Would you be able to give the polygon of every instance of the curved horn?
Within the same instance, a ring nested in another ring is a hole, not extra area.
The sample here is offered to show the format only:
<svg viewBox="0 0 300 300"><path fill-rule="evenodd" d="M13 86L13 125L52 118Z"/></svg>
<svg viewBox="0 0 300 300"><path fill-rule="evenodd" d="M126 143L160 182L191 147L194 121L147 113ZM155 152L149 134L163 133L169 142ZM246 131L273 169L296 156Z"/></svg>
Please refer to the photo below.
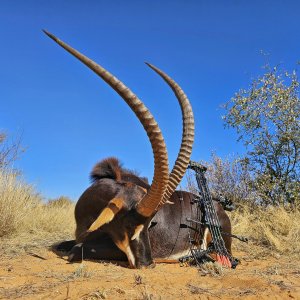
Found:
<svg viewBox="0 0 300 300"><path fill-rule="evenodd" d="M169 177L168 158L166 146L162 134L158 125L154 118L140 99L127 87L123 83L102 67L90 59L60 40L50 33L44 30L43 30L48 36L92 70L114 89L126 102L137 116L144 128L149 138L151 144L154 157L154 177L150 189L139 205L138 212L142 215L146 217L150 216L157 207L157 206L161 201L167 186Z"/></svg>
<svg viewBox="0 0 300 300"><path fill-rule="evenodd" d="M160 206L166 203L177 187L185 173L189 163L193 145L194 141L194 118L192 108L190 103L187 97L183 91L180 87L175 81L162 71L156 67L146 62L147 65L162 77L169 86L170 86L179 102L181 108L183 121L183 131L181 144L179 152L173 168L170 174L168 186Z"/></svg>

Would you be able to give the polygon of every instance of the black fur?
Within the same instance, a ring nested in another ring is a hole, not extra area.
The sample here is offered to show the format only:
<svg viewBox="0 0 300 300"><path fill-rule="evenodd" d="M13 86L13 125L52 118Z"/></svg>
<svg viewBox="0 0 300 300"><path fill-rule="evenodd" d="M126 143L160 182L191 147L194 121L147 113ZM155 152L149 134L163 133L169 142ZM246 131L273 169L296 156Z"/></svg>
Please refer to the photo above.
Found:
<svg viewBox="0 0 300 300"><path fill-rule="evenodd" d="M118 159L114 157L110 157L101 161L95 165L90 175L90 178L93 184L94 183L101 179L105 178L112 179L118 181L130 182L147 189L150 187L148 183L148 179L145 177L140 177L132 171L124 168L123 169L122 165Z"/></svg>
<svg viewBox="0 0 300 300"><path fill-rule="evenodd" d="M114 157L110 157L101 161L95 165L90 175L90 178L92 182L94 182L103 178L107 178L112 179L119 181L121 180L121 168L122 170L120 163L118 159Z"/></svg>

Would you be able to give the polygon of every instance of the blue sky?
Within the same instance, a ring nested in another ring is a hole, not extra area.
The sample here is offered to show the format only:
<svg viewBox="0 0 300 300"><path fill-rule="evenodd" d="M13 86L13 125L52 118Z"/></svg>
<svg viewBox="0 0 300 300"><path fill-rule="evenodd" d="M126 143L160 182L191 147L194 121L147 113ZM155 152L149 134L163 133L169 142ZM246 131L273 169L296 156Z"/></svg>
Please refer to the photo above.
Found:
<svg viewBox="0 0 300 300"><path fill-rule="evenodd" d="M168 146L170 165L174 163L180 143L181 133L181 114L176 99L163 81L145 65L144 61L150 62L163 70L179 83L190 99L195 114L196 136L192 159L197 160L208 160L212 151L223 157L244 151L242 145L237 144L235 132L224 128L221 118L223 112L220 106L227 101L242 87L247 88L252 78L261 73L265 60L259 51L270 53L270 62L274 64L283 63L287 69L292 69L300 57L300 38L299 21L300 3L296 1L168 1L114 1L55 1L1 1L0 2L0 66L0 129L13 137L22 134L22 144L27 150L16 164L22 171L27 181L34 184L39 192L50 198L66 195L76 200L89 184L89 172L96 162L108 156L118 156L127 168L132 168L151 179L153 174L153 160L150 144L138 120L119 96L88 69L43 34L41 29L46 29L102 65L129 86L144 102L158 121Z"/></svg>

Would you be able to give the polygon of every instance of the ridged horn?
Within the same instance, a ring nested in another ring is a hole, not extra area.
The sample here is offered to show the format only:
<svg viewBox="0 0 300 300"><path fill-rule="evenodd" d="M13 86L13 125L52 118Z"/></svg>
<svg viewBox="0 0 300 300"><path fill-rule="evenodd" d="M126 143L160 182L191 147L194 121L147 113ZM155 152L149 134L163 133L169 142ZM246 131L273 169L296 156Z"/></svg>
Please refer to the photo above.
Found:
<svg viewBox="0 0 300 300"><path fill-rule="evenodd" d="M189 163L193 145L194 141L194 118L192 108L190 103L187 97L183 91L180 87L175 81L162 71L156 67L148 63L145 63L163 78L166 83L170 86L179 102L181 108L183 124L183 128L182 139L180 149L176 160L173 168L170 174L168 186L165 193L160 206L166 203L169 199L182 179L185 173Z"/></svg>
<svg viewBox="0 0 300 300"><path fill-rule="evenodd" d="M119 80L101 66L60 40L52 34L44 30L42 31L67 51L78 59L99 76L117 92L125 101L136 115L143 126L149 138L151 144L154 157L154 177L150 189L139 205L138 212L145 217L151 216L161 201L168 184L169 174L167 149L160 128L152 115L143 103L134 93Z"/></svg>

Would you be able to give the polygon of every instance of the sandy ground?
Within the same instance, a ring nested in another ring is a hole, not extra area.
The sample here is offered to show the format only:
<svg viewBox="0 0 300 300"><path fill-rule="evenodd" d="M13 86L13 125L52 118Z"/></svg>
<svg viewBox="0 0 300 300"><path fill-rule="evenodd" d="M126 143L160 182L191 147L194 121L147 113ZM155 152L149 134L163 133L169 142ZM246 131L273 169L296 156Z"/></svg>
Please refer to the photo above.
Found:
<svg viewBox="0 0 300 300"><path fill-rule="evenodd" d="M285 257L273 257L251 258L243 252L235 253L241 260L241 264L234 271L210 265L205 265L202 269L178 264L157 264L154 269L133 270L127 268L126 264L120 265L109 263L86 261L82 263L70 264L66 260L47 250L36 250L35 252L11 258L0 257L0 299L237 299L300 299L300 266L298 260Z"/></svg>

